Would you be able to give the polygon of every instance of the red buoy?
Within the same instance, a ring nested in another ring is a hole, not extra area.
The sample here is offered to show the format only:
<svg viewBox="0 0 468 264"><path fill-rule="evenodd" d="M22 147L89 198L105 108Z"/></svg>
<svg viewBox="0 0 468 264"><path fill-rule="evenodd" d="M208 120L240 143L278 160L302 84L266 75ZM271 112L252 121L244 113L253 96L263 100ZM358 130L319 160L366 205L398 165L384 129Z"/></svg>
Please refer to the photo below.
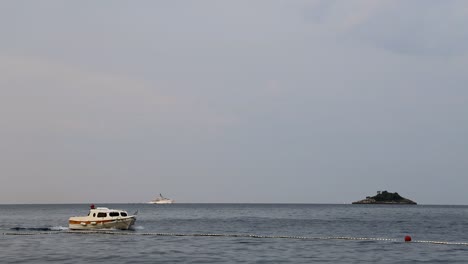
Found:
<svg viewBox="0 0 468 264"><path fill-rule="evenodd" d="M409 235L405 236L404 240L406 241L404 242L411 242L412 239L411 236L407 236Z"/></svg>
<svg viewBox="0 0 468 264"><path fill-rule="evenodd" d="M95 205L93 204L91 204L90 207L90 209L95 209Z"/></svg>

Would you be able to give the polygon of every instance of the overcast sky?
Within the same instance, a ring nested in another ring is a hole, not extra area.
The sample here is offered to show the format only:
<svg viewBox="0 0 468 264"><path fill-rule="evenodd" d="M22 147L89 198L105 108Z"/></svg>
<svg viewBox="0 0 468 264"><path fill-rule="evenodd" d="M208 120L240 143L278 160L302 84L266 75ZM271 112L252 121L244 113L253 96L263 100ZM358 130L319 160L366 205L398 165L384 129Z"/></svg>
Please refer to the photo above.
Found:
<svg viewBox="0 0 468 264"><path fill-rule="evenodd" d="M394 192L423 204L468 204L468 1L458 1L297 0L157 1L30 1L12 0L0 2L0 203L63 203L146 202L160 193L181 202L342 203L349 203L382 190Z"/></svg>

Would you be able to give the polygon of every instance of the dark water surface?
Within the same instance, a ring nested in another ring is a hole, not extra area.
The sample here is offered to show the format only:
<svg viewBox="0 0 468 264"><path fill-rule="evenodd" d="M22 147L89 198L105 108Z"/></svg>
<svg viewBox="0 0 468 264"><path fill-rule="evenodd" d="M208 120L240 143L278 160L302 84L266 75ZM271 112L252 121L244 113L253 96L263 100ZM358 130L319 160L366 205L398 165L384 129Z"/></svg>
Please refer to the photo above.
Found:
<svg viewBox="0 0 468 264"><path fill-rule="evenodd" d="M67 217L88 214L88 205L0 205L0 263L7 263L140 263L349 263L468 263L468 245L443 245L428 243L403 243L404 235L411 235L413 241L425 241L468 242L468 206L421 206L367 205L250 204L184 204L162 205L138 204L99 204L99 206L126 210L130 213L139 210L135 229L128 231L113 231L121 234L82 234L68 233ZM275 236L381 238L394 240L295 239L287 238L262 238L222 236L216 237L192 236L160 236L155 233L202 234L206 233Z"/></svg>

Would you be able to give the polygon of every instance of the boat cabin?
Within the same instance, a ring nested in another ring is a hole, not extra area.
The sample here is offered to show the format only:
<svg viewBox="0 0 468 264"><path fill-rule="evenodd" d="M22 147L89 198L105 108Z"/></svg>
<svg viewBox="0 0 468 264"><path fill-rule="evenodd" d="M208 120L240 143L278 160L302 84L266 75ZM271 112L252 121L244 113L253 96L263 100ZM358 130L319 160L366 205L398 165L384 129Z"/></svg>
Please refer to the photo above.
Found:
<svg viewBox="0 0 468 264"><path fill-rule="evenodd" d="M107 207L99 207L95 209L90 209L90 211L88 215L90 217L96 217L100 218L113 217L120 217L118 216L124 217L128 216L128 213L125 211L118 210L106 208Z"/></svg>

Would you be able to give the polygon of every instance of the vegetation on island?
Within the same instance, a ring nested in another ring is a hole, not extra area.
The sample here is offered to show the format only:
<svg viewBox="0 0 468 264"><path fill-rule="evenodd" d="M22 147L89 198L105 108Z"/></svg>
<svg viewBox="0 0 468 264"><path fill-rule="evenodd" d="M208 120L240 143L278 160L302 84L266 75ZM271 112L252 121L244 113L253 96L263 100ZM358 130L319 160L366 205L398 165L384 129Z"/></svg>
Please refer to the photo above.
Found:
<svg viewBox="0 0 468 264"><path fill-rule="evenodd" d="M393 193L386 191L379 191L378 190L377 195L371 197L369 196L362 200L351 203L354 204L413 204L417 204L417 203L409 199L403 197L398 194L397 192Z"/></svg>

